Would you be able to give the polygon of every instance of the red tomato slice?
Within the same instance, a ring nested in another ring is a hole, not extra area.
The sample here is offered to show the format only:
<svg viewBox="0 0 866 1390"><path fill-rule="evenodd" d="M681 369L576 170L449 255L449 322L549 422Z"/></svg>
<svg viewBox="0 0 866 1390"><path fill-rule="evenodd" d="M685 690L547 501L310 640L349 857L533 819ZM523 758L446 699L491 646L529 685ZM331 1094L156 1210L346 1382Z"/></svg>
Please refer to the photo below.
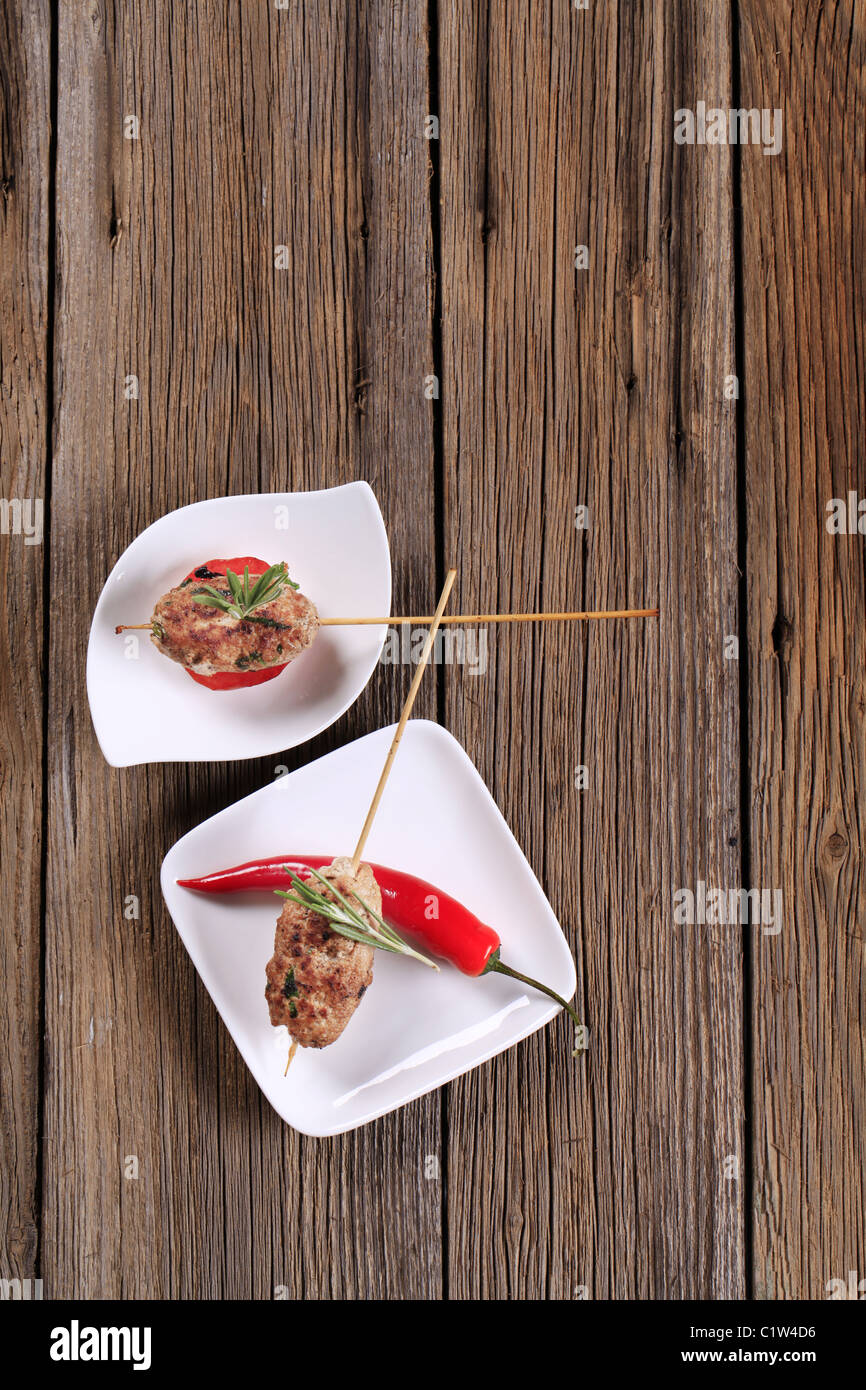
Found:
<svg viewBox="0 0 866 1390"><path fill-rule="evenodd" d="M262 684L279 676L286 666L281 665L248 672L218 672L212 675L202 675L188 668L184 668L189 676L199 684L216 691L234 690ZM268 563L250 555L231 559L211 559L196 567L184 578L189 579L197 577L196 571L204 568L212 574L224 574L229 568L242 578L246 567L252 576L258 576L266 572L270 567Z"/></svg>
<svg viewBox="0 0 866 1390"><path fill-rule="evenodd" d="M251 672L218 672L209 676L195 672L189 668L184 668L195 681L213 690L232 690L261 684L280 675L285 668L281 666L264 668Z"/></svg>
<svg viewBox="0 0 866 1390"><path fill-rule="evenodd" d="M226 570L230 568L242 578L245 566L249 568L251 575L256 576L263 574L270 568L269 564L255 557L249 556L230 559L211 559L195 567L184 579L191 579L196 577L196 571L203 568L215 574L225 574Z"/></svg>

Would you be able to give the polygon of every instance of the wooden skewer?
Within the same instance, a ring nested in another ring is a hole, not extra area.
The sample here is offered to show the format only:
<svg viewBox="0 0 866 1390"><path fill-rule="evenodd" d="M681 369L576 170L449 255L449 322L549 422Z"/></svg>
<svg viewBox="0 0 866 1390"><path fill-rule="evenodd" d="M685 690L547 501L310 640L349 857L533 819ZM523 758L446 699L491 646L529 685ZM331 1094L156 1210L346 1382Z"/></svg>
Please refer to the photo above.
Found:
<svg viewBox="0 0 866 1390"><path fill-rule="evenodd" d="M659 608L641 609L559 612L509 613L504 614L492 613L464 614L441 617L441 624L460 624L561 621L628 618L647 618L659 616ZM320 618L320 626L357 625L393 625L408 624L427 625L434 620L429 616L400 616L357 618Z"/></svg>
<svg viewBox="0 0 866 1390"><path fill-rule="evenodd" d="M351 873L357 874L363 850L381 799L402 736L421 683L434 643L435 636L457 574L456 568L448 571L436 611L430 622L430 626L408 694L375 792L353 855Z"/></svg>
<svg viewBox="0 0 866 1390"><path fill-rule="evenodd" d="M659 608L641 609L556 612L511 613L503 614L491 613L467 614L444 616L439 620L441 624L462 624L538 622L641 618L659 617ZM433 617L426 615L349 618L319 618L320 626L364 625L427 625L433 622ZM118 634L126 630L143 630L152 628L150 623L119 625L114 630Z"/></svg>

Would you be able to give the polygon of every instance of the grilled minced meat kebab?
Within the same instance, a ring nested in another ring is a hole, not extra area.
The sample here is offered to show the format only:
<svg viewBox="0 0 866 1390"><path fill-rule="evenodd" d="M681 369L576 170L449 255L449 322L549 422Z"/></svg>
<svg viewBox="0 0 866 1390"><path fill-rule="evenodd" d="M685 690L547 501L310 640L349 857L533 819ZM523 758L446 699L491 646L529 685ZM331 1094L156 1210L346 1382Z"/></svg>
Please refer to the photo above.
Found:
<svg viewBox="0 0 866 1390"><path fill-rule="evenodd" d="M336 1041L345 1029L373 978L373 947L338 934L327 919L287 899L277 922L274 954L266 967L267 981L265 994L273 1026L286 1025L293 1040L305 1047L322 1048ZM340 856L320 872L346 898L350 899L372 928L375 924L363 907L364 903L381 914L381 894L370 865L360 864L357 875L352 875L350 858ZM323 896L334 898L322 883Z"/></svg>
<svg viewBox="0 0 866 1390"><path fill-rule="evenodd" d="M234 586L226 575L203 566L157 601L151 621L152 641L163 654L201 677L224 672L254 672L287 665L312 644L318 632L319 621L316 607L289 581L284 565L263 576L268 583L257 595L248 577L246 594L239 594L241 576L233 576ZM267 600L250 606L243 600L263 594Z"/></svg>

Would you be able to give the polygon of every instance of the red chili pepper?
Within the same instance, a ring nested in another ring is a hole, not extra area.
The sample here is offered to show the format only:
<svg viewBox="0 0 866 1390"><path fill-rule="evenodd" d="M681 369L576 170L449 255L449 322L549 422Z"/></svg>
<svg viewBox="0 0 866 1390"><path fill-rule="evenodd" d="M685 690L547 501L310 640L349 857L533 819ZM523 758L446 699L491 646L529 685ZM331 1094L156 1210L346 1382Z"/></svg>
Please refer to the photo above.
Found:
<svg viewBox="0 0 866 1390"><path fill-rule="evenodd" d="M224 691L255 686L274 679L285 669L284 664L248 672L218 672L211 675L202 675L189 668L184 668L189 676L198 683L212 690ZM266 572L270 566L256 557L245 556L229 559L212 559L198 566L185 576L185 580L197 578L206 579L198 571L205 570L211 575L224 575L229 568L241 577L246 566L251 576L258 576Z"/></svg>
<svg viewBox="0 0 866 1390"><path fill-rule="evenodd" d="M382 895L382 916L392 925L432 953L454 965L464 974L477 977L490 972L508 975L546 994L567 1010L577 1024L581 1023L571 1005L549 987L508 967L500 959L500 939L494 929L481 921L458 901L429 883L402 871L371 863L371 868ZM177 881L180 886L202 892L216 894L279 889L286 885L287 870L301 878L309 877L305 870L322 868L332 862L334 856L306 855L278 856L248 862L198 878Z"/></svg>

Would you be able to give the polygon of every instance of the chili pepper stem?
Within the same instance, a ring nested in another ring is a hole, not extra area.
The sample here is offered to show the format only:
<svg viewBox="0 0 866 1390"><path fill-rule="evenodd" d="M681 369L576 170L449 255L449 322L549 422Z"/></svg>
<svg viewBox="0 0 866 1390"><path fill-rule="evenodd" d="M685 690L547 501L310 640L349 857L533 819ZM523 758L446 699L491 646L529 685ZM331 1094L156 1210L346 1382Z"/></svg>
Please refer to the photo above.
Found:
<svg viewBox="0 0 866 1390"><path fill-rule="evenodd" d="M582 1022L571 1005L561 996L549 987L542 983L517 971L503 963L498 957L493 957L483 973L494 972L501 973L517 980L545 994L551 998L567 1011L578 1027L582 1027Z"/></svg>

